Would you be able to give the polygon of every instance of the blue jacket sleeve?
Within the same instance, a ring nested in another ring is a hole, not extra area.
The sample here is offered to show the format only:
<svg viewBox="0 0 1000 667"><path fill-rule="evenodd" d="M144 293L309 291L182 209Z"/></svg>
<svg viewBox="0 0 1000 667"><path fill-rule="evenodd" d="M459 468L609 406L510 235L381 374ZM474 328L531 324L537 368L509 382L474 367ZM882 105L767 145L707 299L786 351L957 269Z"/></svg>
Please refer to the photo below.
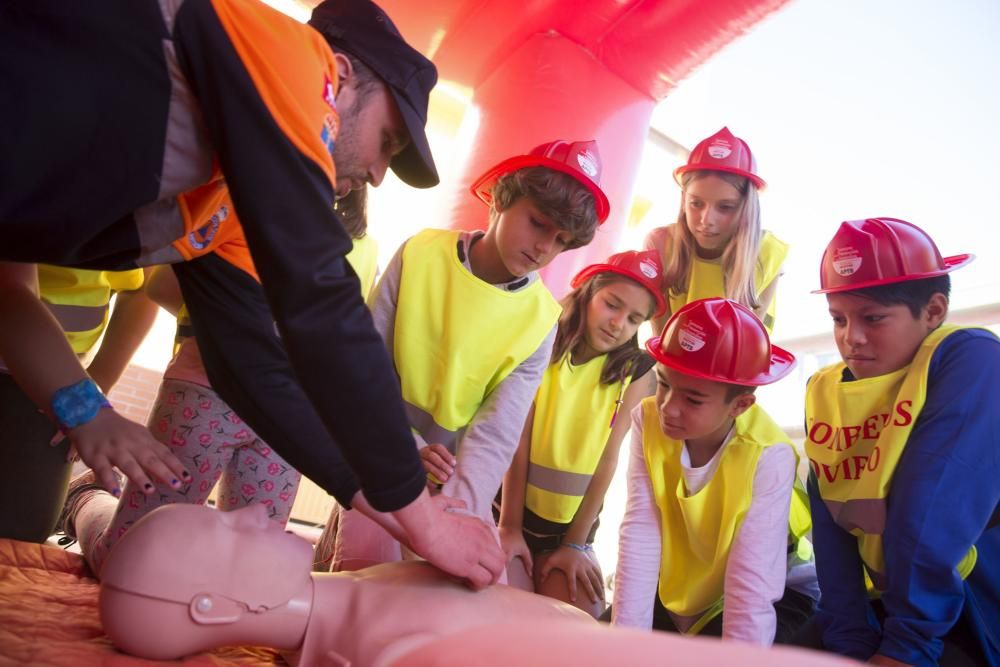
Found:
<svg viewBox="0 0 1000 667"><path fill-rule="evenodd" d="M819 494L815 474L809 473L808 488L813 527L813 537L817 574L821 595L816 614L816 621L822 632L824 647L830 651L861 660L868 660L876 651L879 644L879 626L874 617L865 587L863 569L856 538L836 524Z"/></svg>
<svg viewBox="0 0 1000 667"><path fill-rule="evenodd" d="M1000 411L996 408L1000 391L1000 340L983 330L962 330L948 336L936 350L929 369L927 398L894 475L888 502L887 524L883 539L888 585L882 599L887 613L878 653L912 665L936 665L942 653L942 638L958 620L966 601L965 585L955 569L970 548L980 540L1000 499ZM996 568L994 563L980 562L977 568Z"/></svg>

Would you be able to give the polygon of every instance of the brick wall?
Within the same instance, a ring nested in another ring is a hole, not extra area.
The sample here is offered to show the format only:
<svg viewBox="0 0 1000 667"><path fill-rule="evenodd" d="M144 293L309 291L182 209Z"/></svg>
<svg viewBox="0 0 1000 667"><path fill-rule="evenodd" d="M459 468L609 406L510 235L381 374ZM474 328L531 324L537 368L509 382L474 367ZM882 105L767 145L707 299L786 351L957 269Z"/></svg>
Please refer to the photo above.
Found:
<svg viewBox="0 0 1000 667"><path fill-rule="evenodd" d="M162 372L149 369L134 365L130 365L109 394L109 400L117 411L128 418L141 424L145 424L157 393L162 376Z"/></svg>

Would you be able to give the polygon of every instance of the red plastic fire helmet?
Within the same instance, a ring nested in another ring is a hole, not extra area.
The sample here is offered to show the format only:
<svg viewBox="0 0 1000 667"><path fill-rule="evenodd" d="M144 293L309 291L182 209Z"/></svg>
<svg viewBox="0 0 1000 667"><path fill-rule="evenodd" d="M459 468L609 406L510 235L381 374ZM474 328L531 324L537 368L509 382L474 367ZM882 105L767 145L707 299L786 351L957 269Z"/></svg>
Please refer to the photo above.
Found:
<svg viewBox="0 0 1000 667"><path fill-rule="evenodd" d="M589 278L600 273L611 272L625 276L637 282L644 287L653 295L656 305L654 316L658 316L665 312L667 305L662 292L662 278L663 272L658 250L635 251L631 250L612 255L606 262L590 265L581 270L571 281L571 287L576 288L583 284Z"/></svg>
<svg viewBox="0 0 1000 667"><path fill-rule="evenodd" d="M975 255L967 254L942 257L931 237L916 225L895 218L867 218L869 219L842 222L838 230L826 248L821 261L820 274L821 288L813 293L834 293L943 275L972 261Z"/></svg>
<svg viewBox="0 0 1000 667"><path fill-rule="evenodd" d="M645 347L656 361L672 369L690 376L726 383L751 386L759 386L776 382L788 374L797 362L790 352L771 344L765 327L752 311L734 301L721 298L709 298L688 303L670 318L662 335L648 340Z"/></svg>
<svg viewBox="0 0 1000 667"><path fill-rule="evenodd" d="M722 171L739 175L748 178L760 192L766 188L766 183L757 173L757 166L753 155L746 142L732 134L726 126L716 133L698 143L689 156L687 163L674 170L674 177L678 185L683 186L681 175L689 171L702 170Z"/></svg>
<svg viewBox="0 0 1000 667"><path fill-rule="evenodd" d="M574 142L556 140L537 146L525 155L520 155L505 159L488 170L471 184L471 192L488 205L492 205L492 190L499 178L520 169L537 166L543 166L572 176L590 191L594 198L598 222L603 223L611 212L608 198L600 187L602 164L596 141L591 140Z"/></svg>

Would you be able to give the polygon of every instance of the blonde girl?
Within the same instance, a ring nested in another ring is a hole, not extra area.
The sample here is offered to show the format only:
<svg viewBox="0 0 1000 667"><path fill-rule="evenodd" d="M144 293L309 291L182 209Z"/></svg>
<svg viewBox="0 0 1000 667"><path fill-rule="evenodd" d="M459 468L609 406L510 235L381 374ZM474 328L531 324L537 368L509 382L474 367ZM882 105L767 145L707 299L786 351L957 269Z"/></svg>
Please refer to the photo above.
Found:
<svg viewBox="0 0 1000 667"><path fill-rule="evenodd" d="M747 143L724 128L700 142L690 154L688 162L675 170L674 177L682 189L682 199L677 224L655 229L647 236L645 247L660 252L665 272L663 290L669 308L654 320L654 328L659 332L668 318L686 304L702 298L723 297L736 301L754 311L771 332L774 322L774 299L777 283L788 247L771 233L761 229L758 194L767 185L757 173L756 163Z"/></svg>

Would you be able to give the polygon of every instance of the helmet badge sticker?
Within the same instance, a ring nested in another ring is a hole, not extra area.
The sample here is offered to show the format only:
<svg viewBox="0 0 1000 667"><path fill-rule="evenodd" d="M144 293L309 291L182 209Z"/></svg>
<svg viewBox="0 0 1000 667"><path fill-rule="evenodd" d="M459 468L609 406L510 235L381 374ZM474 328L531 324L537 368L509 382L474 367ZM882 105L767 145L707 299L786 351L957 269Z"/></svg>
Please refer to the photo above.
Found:
<svg viewBox="0 0 1000 667"><path fill-rule="evenodd" d="M721 138L717 138L707 147L707 151L710 157L717 159L725 159L733 152L729 142Z"/></svg>
<svg viewBox="0 0 1000 667"><path fill-rule="evenodd" d="M598 165L596 156L588 150L585 150L577 154L576 159L582 171L588 175L591 179L596 178L598 171Z"/></svg>
<svg viewBox="0 0 1000 667"><path fill-rule="evenodd" d="M653 263L646 260L641 260L639 263L639 269L642 274L646 277L650 279L654 279L658 277L658 272L656 268Z"/></svg>
<svg viewBox="0 0 1000 667"><path fill-rule="evenodd" d="M689 322L680 326L678 334L678 342L681 348L688 352L695 352L701 349L706 343L706 333L702 327L693 322Z"/></svg>
<svg viewBox="0 0 1000 667"><path fill-rule="evenodd" d="M834 251L832 261L833 267L836 273L842 277L846 277L854 274L861 266L863 259L857 249L851 246L838 248Z"/></svg>

